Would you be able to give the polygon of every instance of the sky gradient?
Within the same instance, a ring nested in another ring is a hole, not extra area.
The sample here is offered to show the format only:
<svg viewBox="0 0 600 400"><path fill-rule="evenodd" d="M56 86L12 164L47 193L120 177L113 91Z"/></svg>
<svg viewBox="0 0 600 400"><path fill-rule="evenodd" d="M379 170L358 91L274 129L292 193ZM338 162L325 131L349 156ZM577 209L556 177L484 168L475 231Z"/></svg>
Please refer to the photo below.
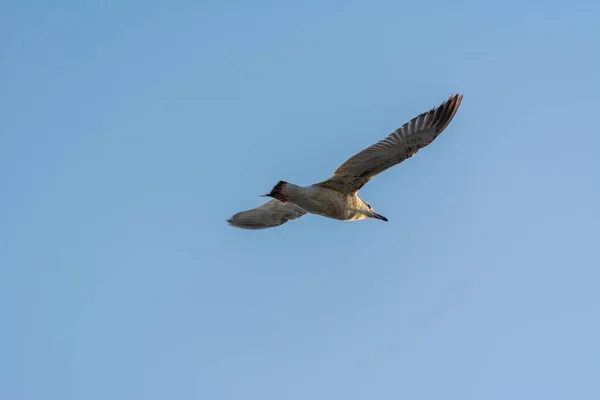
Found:
<svg viewBox="0 0 600 400"><path fill-rule="evenodd" d="M240 399L249 400L363 399L552 400L600 398L600 173L598 116L600 108L600 6L599 2L507 1L492 5L475 1L433 2L357 1L253 2L59 1L53 2L4 0L0 7L0 290L0 400ZM309 215L277 228L261 231L237 230L225 222L233 213L256 206L279 179L306 186L328 177L341 162L457 92L465 95L459 111L445 132L419 154L373 179L359 194L390 222L371 220L347 223Z"/></svg>

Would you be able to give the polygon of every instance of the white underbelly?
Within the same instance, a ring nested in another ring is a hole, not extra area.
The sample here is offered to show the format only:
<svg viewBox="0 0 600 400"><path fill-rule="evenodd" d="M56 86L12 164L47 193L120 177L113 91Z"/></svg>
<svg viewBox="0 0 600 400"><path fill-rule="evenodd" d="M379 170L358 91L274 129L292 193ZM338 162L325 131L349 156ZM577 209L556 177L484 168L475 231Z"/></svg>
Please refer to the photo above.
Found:
<svg viewBox="0 0 600 400"><path fill-rule="evenodd" d="M303 196L299 196L294 202L308 212L318 215L339 220L354 220L356 214L353 210L352 201L346 195L330 189L317 187L311 187L306 190Z"/></svg>

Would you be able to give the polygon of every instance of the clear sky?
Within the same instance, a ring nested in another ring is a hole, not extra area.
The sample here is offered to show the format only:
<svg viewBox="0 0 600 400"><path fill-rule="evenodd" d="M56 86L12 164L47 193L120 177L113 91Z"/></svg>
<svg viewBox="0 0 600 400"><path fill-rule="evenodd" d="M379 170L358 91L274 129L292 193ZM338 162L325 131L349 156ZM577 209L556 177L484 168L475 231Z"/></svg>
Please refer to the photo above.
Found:
<svg viewBox="0 0 600 400"><path fill-rule="evenodd" d="M457 399L600 399L600 127L600 2L510 1L484 4L478 1L229 1L4 1L0 7L0 400L235 399L254 400ZM346 223L310 215L271 230L249 231L230 228L224 221L236 212L256 206L279 179L303 185L326 179L341 162L456 92L465 94L460 110L444 133L418 155L373 179L359 194L390 222L374 220Z"/></svg>

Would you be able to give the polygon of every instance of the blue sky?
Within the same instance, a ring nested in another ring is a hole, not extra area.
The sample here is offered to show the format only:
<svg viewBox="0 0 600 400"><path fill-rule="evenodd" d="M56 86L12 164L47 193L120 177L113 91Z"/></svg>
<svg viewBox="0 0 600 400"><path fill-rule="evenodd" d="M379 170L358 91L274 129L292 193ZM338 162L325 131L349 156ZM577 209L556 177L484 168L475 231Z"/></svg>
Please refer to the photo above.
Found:
<svg viewBox="0 0 600 400"><path fill-rule="evenodd" d="M0 186L0 398L9 400L226 399L596 399L600 397L600 291L600 211L600 134L595 119L600 108L600 7L597 2L509 1L494 5L471 1L396 2L392 1L221 2L48 2L3 1L0 14ZM418 155L372 180L359 194L391 222L372 220L346 223L309 215L272 230L247 231L231 228L224 221L237 211L254 207L278 180L308 185L327 177L341 162L456 92L465 94L461 108L446 132Z"/></svg>

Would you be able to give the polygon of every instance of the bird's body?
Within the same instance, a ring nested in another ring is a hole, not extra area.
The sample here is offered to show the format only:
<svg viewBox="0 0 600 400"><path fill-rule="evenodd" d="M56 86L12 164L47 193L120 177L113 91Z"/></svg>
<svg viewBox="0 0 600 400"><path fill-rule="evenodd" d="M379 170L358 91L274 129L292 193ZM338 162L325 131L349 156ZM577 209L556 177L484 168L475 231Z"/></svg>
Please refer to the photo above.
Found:
<svg viewBox="0 0 600 400"><path fill-rule="evenodd" d="M349 159L334 171L333 175L327 180L308 186L300 186L283 181L278 182L269 194L263 195L274 199L258 207L235 214L228 222L233 226L246 229L262 229L277 226L310 213L338 220L353 221L368 218L374 218L387 221L385 217L375 213L370 205L358 197L357 193L363 186L379 173L415 155L419 150L432 142L448 125L453 118L462 100L462 96L454 95L438 107L417 116L392 133L384 139L365 149Z"/></svg>
<svg viewBox="0 0 600 400"><path fill-rule="evenodd" d="M350 221L363 219L368 217L361 211L363 207L363 201L358 197L356 193L345 193L316 184L308 186L299 186L282 181L279 184L281 187L279 191L282 195L274 194L274 196L280 196L284 201L292 203L302 208L306 212L338 220Z"/></svg>

